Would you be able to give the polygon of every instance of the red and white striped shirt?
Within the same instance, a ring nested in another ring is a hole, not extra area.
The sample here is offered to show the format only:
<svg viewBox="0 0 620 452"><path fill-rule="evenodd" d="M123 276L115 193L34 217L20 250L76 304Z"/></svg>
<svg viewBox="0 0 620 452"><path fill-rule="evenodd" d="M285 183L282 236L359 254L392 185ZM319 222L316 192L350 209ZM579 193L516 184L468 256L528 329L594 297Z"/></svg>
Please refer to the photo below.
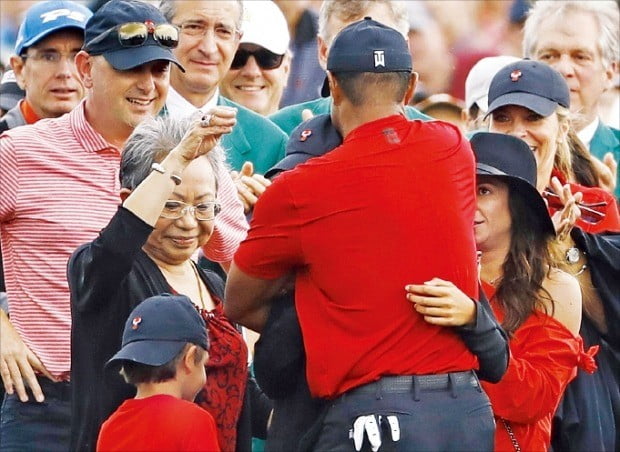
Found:
<svg viewBox="0 0 620 452"><path fill-rule="evenodd" d="M11 321L27 346L36 354L53 376L66 379L70 376L70 339L71 319L66 267L69 257L78 246L94 239L102 228L106 226L120 203L118 174L120 159L120 151L108 143L85 119L83 102L71 112L59 118L42 120L33 125L12 129L0 136L0 235ZM223 207L222 215L218 216L207 254L213 260L230 261L240 241L244 238L247 225L243 216L243 208L236 195L236 189L227 172L220 179L218 198Z"/></svg>

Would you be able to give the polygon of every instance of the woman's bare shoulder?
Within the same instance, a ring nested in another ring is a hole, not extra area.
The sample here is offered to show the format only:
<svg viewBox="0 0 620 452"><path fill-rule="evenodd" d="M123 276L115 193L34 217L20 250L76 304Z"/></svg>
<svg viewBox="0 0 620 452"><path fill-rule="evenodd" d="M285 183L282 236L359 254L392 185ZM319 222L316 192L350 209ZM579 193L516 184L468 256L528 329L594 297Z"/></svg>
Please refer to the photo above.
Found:
<svg viewBox="0 0 620 452"><path fill-rule="evenodd" d="M551 315L576 336L580 329L582 310L582 298L580 286L578 280L573 276L559 269L552 269L549 274L544 280L542 285L550 294L554 302L552 310L549 302L545 300L547 311Z"/></svg>

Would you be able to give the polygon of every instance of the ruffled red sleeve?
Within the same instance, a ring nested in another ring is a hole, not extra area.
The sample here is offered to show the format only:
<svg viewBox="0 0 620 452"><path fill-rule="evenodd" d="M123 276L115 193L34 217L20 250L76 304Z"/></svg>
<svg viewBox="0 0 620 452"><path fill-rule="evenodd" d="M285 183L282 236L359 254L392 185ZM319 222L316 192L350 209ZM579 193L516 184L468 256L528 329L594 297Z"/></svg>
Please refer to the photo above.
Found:
<svg viewBox="0 0 620 452"><path fill-rule="evenodd" d="M542 313L538 313L530 316L516 332L510 342L510 359L507 372L500 382L496 384L482 383L491 400L495 415L517 423L532 423L548 415L554 411L566 386L576 375L578 366L591 373L597 368L593 358L597 351L595 347L584 352L582 337L576 337L558 321Z"/></svg>

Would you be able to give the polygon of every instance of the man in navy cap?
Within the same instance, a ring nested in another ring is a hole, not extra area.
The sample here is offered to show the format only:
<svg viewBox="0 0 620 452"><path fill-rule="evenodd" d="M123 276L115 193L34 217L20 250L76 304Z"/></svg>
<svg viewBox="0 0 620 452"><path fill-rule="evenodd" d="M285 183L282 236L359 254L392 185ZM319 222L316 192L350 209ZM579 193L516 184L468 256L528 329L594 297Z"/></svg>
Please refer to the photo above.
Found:
<svg viewBox="0 0 620 452"><path fill-rule="evenodd" d="M330 400L314 446L316 450L359 450L370 445L374 451L386 443L395 450L492 450L494 429L490 405L472 370L478 366L474 355L454 331L426 323L407 301L403 289L408 281L428 282L436 275L453 282L472 298L477 297L476 256L472 226L476 201L473 151L456 127L442 122L407 121L403 108L413 95L416 79L406 41L399 32L368 18L347 27L334 39L327 61L328 77L333 100L332 120L344 138L342 146L278 176L257 202L249 234L236 253L226 288L226 311L229 317L259 332L264 325L273 297L280 293L290 274L294 271L297 308L307 357L307 376L312 395ZM311 131L298 139L311 140Z"/></svg>
<svg viewBox="0 0 620 452"><path fill-rule="evenodd" d="M112 0L91 17L85 28L84 49L75 56L76 69L89 96L67 115L5 132L0 139L0 225L6 282L11 312L10 322L4 312L0 312L0 373L7 393L2 408L1 448L8 450L70 450L71 399L70 374L71 365L70 342L71 320L68 285L66 279L66 262L76 247L95 238L117 209L119 184L116 176L120 161L120 149L137 124L159 112L165 100L169 83L169 65L177 63L172 51L179 36L156 8L144 2L131 0ZM58 16L72 13L67 8L41 19L52 21ZM64 63L71 49L63 49L59 57ZM29 47L26 59L36 58Z"/></svg>

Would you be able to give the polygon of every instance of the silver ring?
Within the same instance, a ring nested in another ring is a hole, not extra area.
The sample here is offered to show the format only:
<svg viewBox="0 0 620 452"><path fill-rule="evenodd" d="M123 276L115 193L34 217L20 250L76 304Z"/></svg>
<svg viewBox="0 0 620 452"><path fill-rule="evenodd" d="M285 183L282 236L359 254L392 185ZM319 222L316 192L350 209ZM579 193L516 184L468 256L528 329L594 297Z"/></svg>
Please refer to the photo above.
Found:
<svg viewBox="0 0 620 452"><path fill-rule="evenodd" d="M207 114L203 116L201 120L201 126L206 127L210 127L213 116L212 114Z"/></svg>

